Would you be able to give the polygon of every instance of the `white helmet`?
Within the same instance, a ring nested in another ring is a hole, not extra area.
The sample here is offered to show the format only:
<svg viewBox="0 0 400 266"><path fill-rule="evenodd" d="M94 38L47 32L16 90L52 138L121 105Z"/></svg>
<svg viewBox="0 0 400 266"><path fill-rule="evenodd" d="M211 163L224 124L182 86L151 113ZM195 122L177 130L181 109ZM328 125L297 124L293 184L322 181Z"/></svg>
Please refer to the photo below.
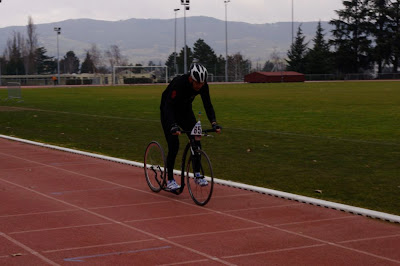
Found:
<svg viewBox="0 0 400 266"><path fill-rule="evenodd" d="M203 83L207 81L207 74L208 76L207 70L204 66L198 63L194 63L191 65L190 72L190 76L193 77L191 78L197 82L202 83Z"/></svg>

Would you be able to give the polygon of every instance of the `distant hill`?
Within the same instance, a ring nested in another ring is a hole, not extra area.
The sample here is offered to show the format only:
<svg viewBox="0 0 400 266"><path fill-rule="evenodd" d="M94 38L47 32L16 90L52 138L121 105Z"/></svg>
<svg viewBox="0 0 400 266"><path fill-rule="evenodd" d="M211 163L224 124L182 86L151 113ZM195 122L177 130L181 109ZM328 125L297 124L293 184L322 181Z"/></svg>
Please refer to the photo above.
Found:
<svg viewBox="0 0 400 266"><path fill-rule="evenodd" d="M81 60L85 57L85 52L94 42L103 51L107 50L112 44L118 44L124 56L128 57L130 63L141 63L145 65L151 60L156 63L165 62L170 54L174 51L174 19L133 19L114 22L88 19L74 19L45 24L36 24L39 41L39 45L46 48L49 56L57 55L56 40L56 34L54 27L61 27L60 44L60 57L64 56L66 52L72 50ZM228 54L233 54L239 52L254 63L262 63L269 59L271 53L274 49L281 53L284 58L290 46L292 29L291 22L283 22L268 24L252 24L241 22L228 22ZM190 48L200 38L213 48L217 56L225 54L225 21L203 16L199 17L186 17L187 35L187 43ZM11 37L14 31L23 33L26 37L26 26L14 26L10 27L0 28L0 49L1 55L5 48L7 40ZM307 41L311 40L315 35L318 22L305 22L301 25ZM177 52L181 50L184 45L183 34L183 18L178 18L177 23ZM322 22L322 26L329 38L332 27L326 22ZM295 34L299 24L295 22Z"/></svg>

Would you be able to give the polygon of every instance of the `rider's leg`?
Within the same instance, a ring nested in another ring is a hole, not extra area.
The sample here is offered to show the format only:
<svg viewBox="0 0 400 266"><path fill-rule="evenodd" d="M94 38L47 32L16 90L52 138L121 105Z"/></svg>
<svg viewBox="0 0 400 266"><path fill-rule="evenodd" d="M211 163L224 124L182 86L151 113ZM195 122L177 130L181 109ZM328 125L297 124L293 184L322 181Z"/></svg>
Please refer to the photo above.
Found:
<svg viewBox="0 0 400 266"><path fill-rule="evenodd" d="M162 124L165 137L168 145L167 164L167 174L168 180L172 180L174 179L173 174L174 167L176 158L179 150L179 140L178 136L174 135L171 134L170 129L165 124L162 119Z"/></svg>
<svg viewBox="0 0 400 266"><path fill-rule="evenodd" d="M184 118L180 121L183 129L186 131L191 131L195 125L197 121L195 116L192 110L191 110L186 113L186 114ZM192 156L193 169L194 173L200 173L200 156L195 152ZM196 149L197 147L201 148L201 144L200 141L196 141L194 136L192 136L189 132L187 135L191 143L191 146Z"/></svg>

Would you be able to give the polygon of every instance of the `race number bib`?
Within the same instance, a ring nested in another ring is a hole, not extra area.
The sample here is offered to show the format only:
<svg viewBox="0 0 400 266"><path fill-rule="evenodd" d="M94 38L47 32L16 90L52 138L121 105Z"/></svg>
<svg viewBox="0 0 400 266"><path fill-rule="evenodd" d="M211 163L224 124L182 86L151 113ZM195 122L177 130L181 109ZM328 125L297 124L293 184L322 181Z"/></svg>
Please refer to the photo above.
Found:
<svg viewBox="0 0 400 266"><path fill-rule="evenodd" d="M191 132L191 135L197 136L201 136L202 134L202 128L201 123L199 120L193 128Z"/></svg>

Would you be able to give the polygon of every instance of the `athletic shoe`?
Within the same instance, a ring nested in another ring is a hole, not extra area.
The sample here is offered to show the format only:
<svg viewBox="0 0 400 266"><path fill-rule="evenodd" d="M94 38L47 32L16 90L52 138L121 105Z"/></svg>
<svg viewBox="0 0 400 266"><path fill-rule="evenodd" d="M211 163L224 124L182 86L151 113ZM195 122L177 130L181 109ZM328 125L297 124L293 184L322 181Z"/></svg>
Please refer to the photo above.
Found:
<svg viewBox="0 0 400 266"><path fill-rule="evenodd" d="M181 186L177 184L175 180L168 180L167 185L167 187L168 189L173 191L179 189L180 187Z"/></svg>
<svg viewBox="0 0 400 266"><path fill-rule="evenodd" d="M203 186L201 187L206 186L208 185L208 181L203 177L196 177L195 179L195 183L198 185Z"/></svg>

